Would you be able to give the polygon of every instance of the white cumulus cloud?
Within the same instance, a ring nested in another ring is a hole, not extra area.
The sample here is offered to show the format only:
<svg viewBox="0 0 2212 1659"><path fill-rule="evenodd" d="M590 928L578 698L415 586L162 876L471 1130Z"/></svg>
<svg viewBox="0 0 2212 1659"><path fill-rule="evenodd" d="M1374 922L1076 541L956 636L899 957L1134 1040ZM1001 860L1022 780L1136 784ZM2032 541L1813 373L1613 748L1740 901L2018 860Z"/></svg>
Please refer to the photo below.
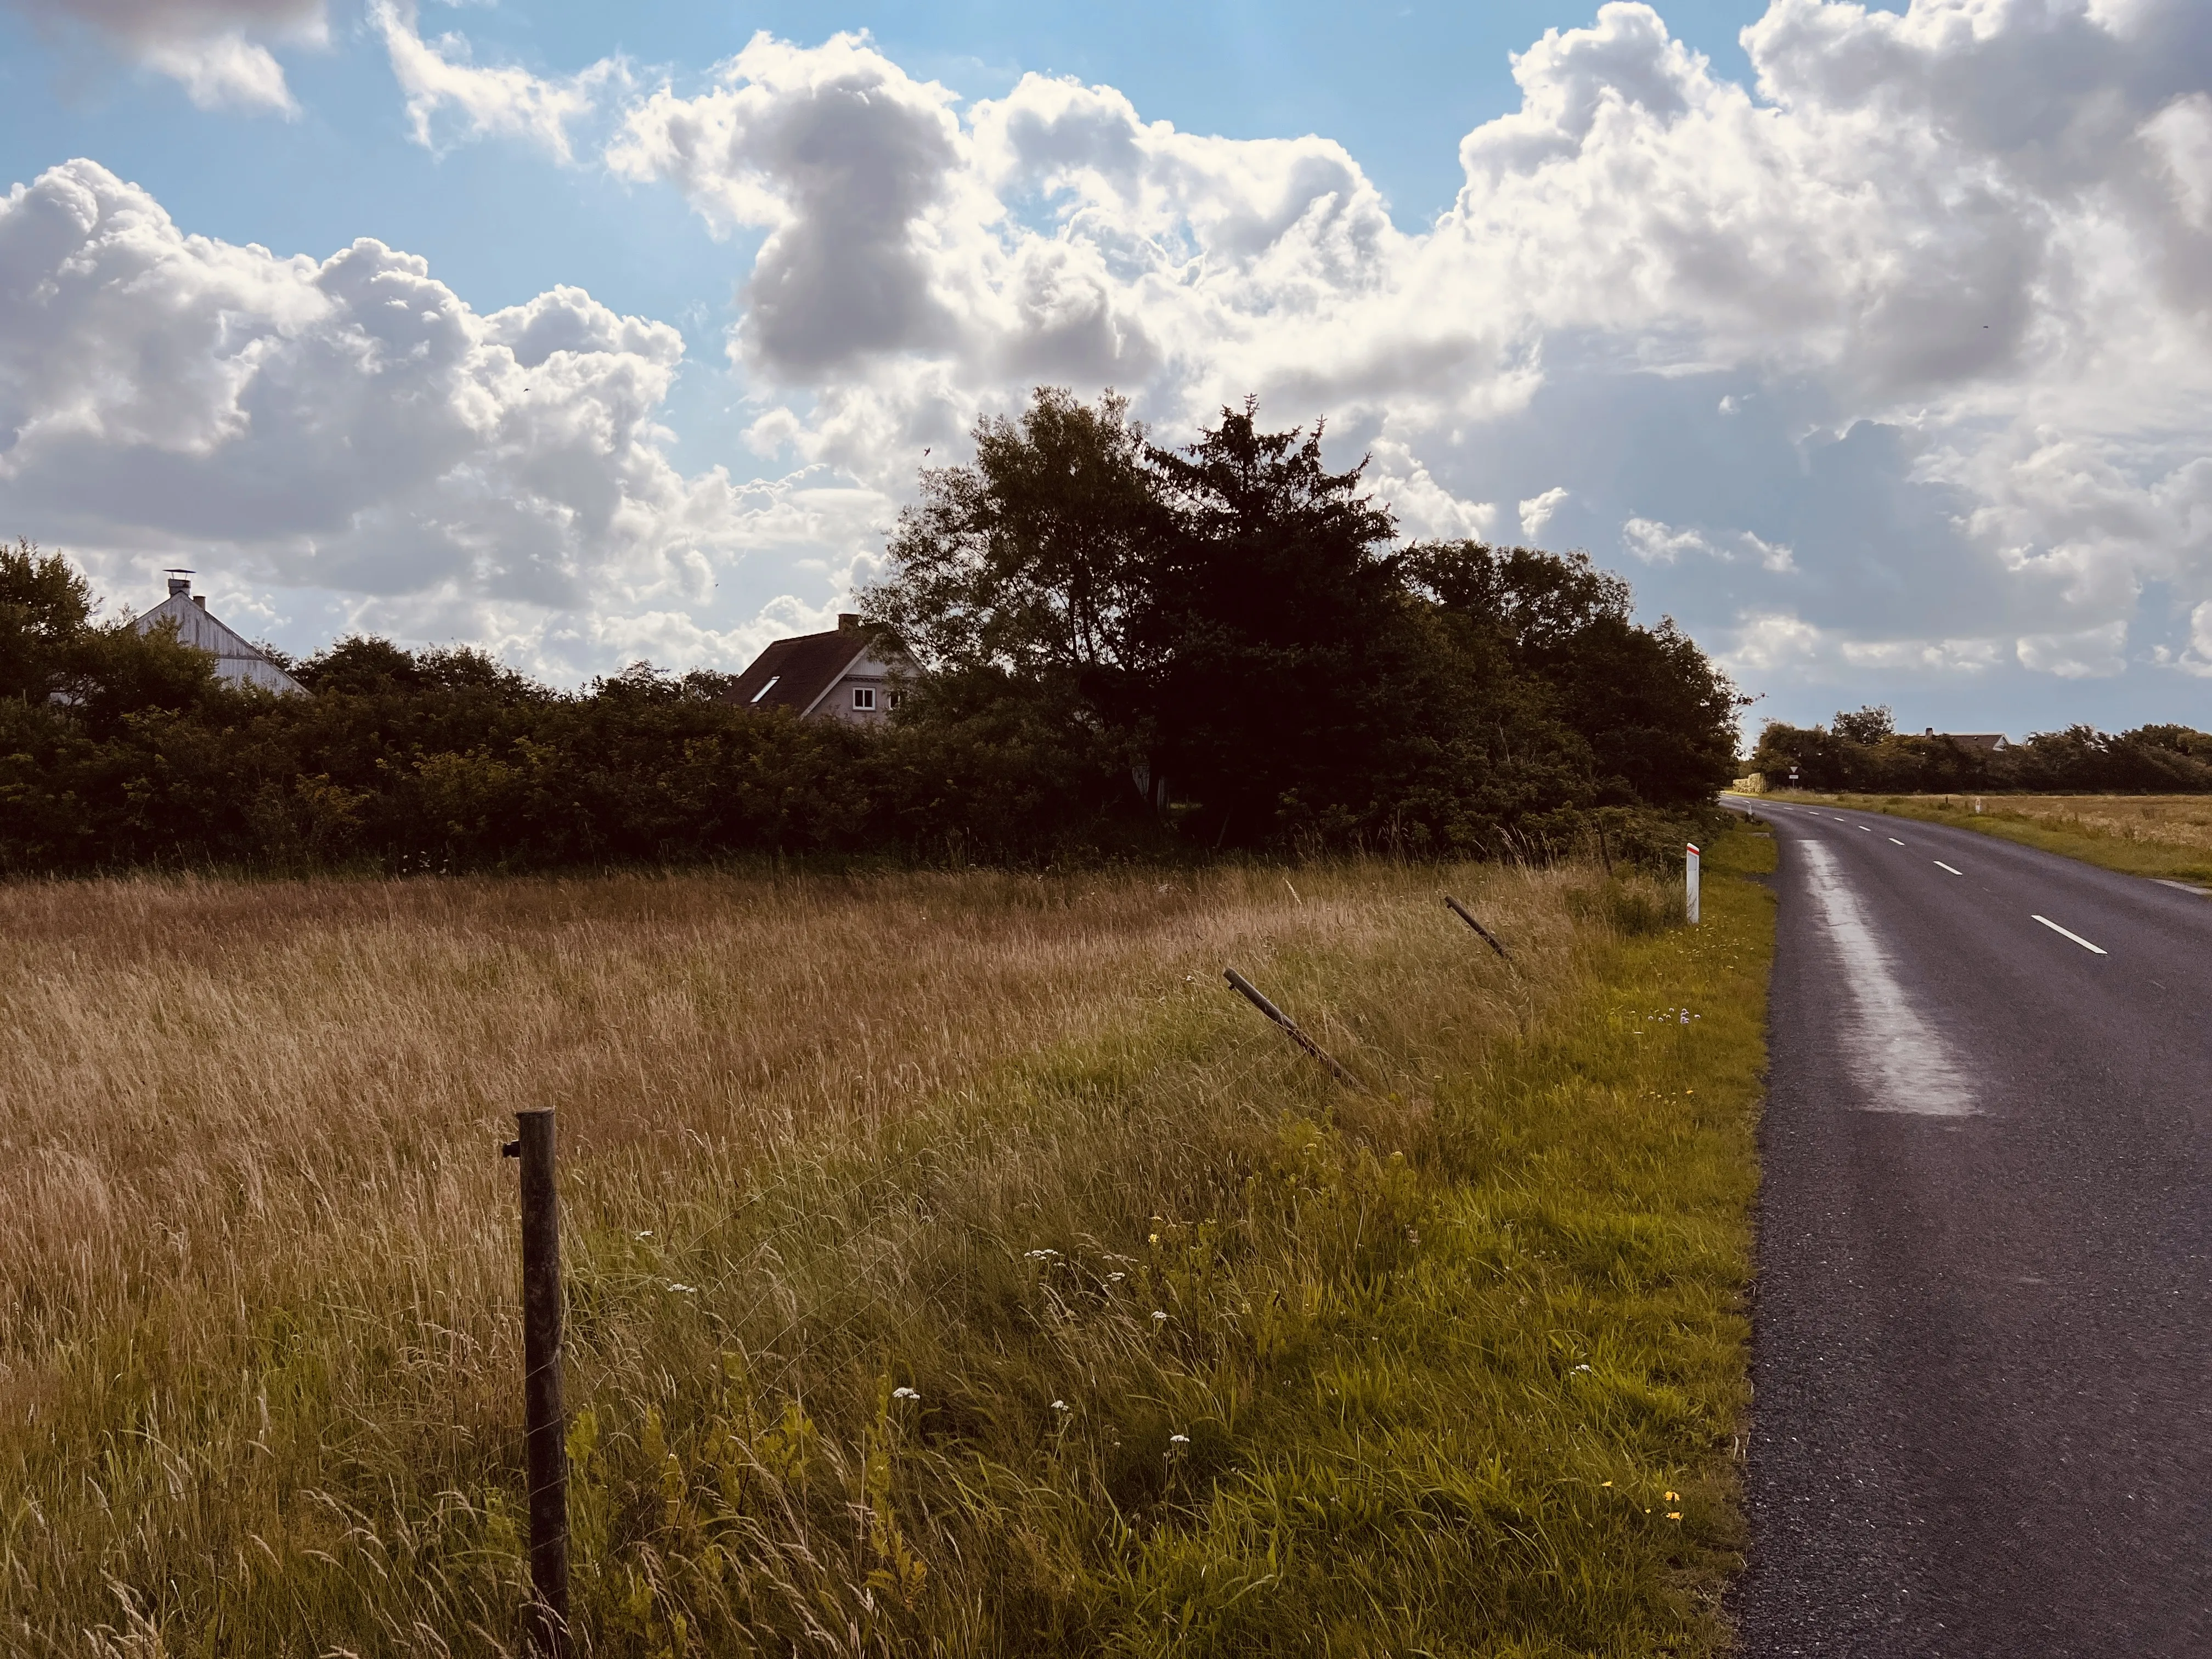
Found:
<svg viewBox="0 0 2212 1659"><path fill-rule="evenodd" d="M1536 543L1562 503L1568 499L1570 493L1565 488L1555 486L1534 497L1522 500L1517 506L1521 533L1525 541L1532 544Z"/></svg>
<svg viewBox="0 0 2212 1659"><path fill-rule="evenodd" d="M793 605L825 605L912 482L924 447L953 454L977 413L1010 410L1038 382L1121 390L1169 441L1252 392L1267 419L1328 426L1413 533L1542 536L1627 553L1647 602L1715 638L1742 674L1777 688L1902 672L1943 680L2097 677L2199 663L2212 580L2212 38L2197 0L1917 0L1902 15L1834 0L1776 0L1742 37L1754 79L1732 83L1632 0L1603 4L1589 27L1551 30L1514 59L1520 106L1464 137L1462 188L1432 222L1403 228L1355 158L1326 137L1230 141L1149 118L1115 88L1030 75L1001 97L968 101L854 34L809 46L758 34L699 88L635 88L612 64L562 80L477 63L457 36L424 40L405 0L373 10L423 143L504 134L563 158L608 122L601 161L623 179L676 190L731 246L736 301L724 342L749 448L792 473L748 495L720 474L678 475L654 422L680 348L658 324L603 319L544 391L507 340L523 319L599 314L568 290L482 318L416 270L441 301L386 302L404 256L356 250L313 267L180 235L160 270L243 285L247 301L154 306L110 231L24 258L88 319L111 309L137 353L108 380L27 367L0 388L32 414L0 467L0 488L161 538L228 514L264 519L250 544L359 592L441 592L573 617L643 618L675 641L697 583L744 547L790 561ZM348 528L283 520L295 475L348 505ZM400 313L449 318L404 351L373 343ZM276 27L210 2L198 40ZM380 437L349 464L316 435L351 421ZM46 362L23 311L0 349ZM368 524L409 526L355 566ZM75 321L89 359L124 351ZM109 190L101 214L158 217Z"/></svg>
<svg viewBox="0 0 2212 1659"><path fill-rule="evenodd" d="M1757 83L1722 80L1644 4L1607 3L1590 27L1551 31L1514 61L1522 106L1467 136L1464 189L1432 227L1401 232L1353 158L1327 139L1229 142L1146 119L1116 90L1030 76L1005 97L966 105L852 35L811 49L759 36L695 97L663 88L632 108L608 158L624 176L672 184L717 230L767 230L743 288L732 349L746 372L792 390L772 422L779 445L896 489L918 449L1042 380L1124 389L1164 433L1180 433L1247 392L1285 421L1325 414L1419 524L1490 525L1498 498L1520 501L1522 535L1610 518L1669 605L1718 624L1741 615L1814 614L1836 637L1915 662L2005 656L2051 674L2091 658L2015 641L2118 635L2151 580L2193 603L2212 591L2203 454L2212 422L2211 264L2212 55L2181 0L1921 0L1903 16L1825 0L1778 0L1745 36Z"/></svg>
<svg viewBox="0 0 2212 1659"><path fill-rule="evenodd" d="M749 553L818 564L823 605L887 513L882 499L815 470L771 483L737 484L720 468L687 477L670 463L657 416L684 348L668 325L619 315L567 287L490 314L476 313L415 258L366 238L319 262L183 234L147 193L86 161L56 167L0 203L0 516L66 543L110 583L145 582L161 563L213 564L280 588L350 595L349 621L413 636L483 640L549 672L580 672L656 641L685 660L739 661L768 633L748 615L714 623L715 584Z"/></svg>
<svg viewBox="0 0 2212 1659"><path fill-rule="evenodd" d="M570 126L592 114L608 97L627 84L628 73L622 63L606 58L571 76L542 77L516 65L477 65L465 37L452 32L429 42L422 38L415 0L371 0L368 16L384 40L395 77L404 92L413 138L427 149L441 149L441 117L452 116L461 125L464 137L511 137L534 142L562 163L572 160Z"/></svg>
<svg viewBox="0 0 2212 1659"><path fill-rule="evenodd" d="M320 46L328 35L325 0L4 0L7 4L46 28L88 27L144 66L178 80L195 104L210 109L230 106L297 113L281 65L264 41Z"/></svg>

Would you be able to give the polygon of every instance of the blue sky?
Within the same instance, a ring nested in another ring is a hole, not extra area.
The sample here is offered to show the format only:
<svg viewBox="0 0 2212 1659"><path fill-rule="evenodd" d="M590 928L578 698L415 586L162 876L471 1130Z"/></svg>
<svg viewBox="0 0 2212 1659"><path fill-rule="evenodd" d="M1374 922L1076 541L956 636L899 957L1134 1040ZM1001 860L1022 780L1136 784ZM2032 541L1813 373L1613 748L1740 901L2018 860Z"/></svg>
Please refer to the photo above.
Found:
<svg viewBox="0 0 2212 1659"><path fill-rule="evenodd" d="M1285 424L1328 415L1340 453L1364 452L1408 532L1583 547L1683 623L1784 718L1887 701L1908 724L2019 732L2069 721L2212 720L2212 56L2184 0L1929 0L1894 13L1811 0L1592 6L1020 5L368 4L368 0L0 0L0 149L16 195L0 207L0 528L69 549L121 605L151 599L161 565L189 562L238 625L297 650L350 628L480 642L559 681L631 659L735 665L778 631L818 623L866 577L926 446L938 460L1040 380L1121 390L1169 436L1246 390Z"/></svg>

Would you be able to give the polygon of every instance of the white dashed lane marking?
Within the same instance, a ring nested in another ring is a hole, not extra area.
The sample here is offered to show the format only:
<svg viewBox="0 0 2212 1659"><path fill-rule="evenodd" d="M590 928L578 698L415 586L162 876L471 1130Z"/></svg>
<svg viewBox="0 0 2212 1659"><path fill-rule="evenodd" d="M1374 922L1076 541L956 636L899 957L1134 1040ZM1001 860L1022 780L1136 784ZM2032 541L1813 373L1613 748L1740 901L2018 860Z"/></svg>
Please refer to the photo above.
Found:
<svg viewBox="0 0 2212 1659"><path fill-rule="evenodd" d="M2062 926L2040 915L2033 915L2032 918L2046 927L2058 933L2093 953L2102 955L2109 954L2105 950Z"/></svg>
<svg viewBox="0 0 2212 1659"><path fill-rule="evenodd" d="M1956 876L1962 876L1964 872L1950 866L1940 860L1931 860L1938 866Z"/></svg>
<svg viewBox="0 0 2212 1659"><path fill-rule="evenodd" d="M1888 837L1892 843L1901 847L1906 844L1894 837Z"/></svg>

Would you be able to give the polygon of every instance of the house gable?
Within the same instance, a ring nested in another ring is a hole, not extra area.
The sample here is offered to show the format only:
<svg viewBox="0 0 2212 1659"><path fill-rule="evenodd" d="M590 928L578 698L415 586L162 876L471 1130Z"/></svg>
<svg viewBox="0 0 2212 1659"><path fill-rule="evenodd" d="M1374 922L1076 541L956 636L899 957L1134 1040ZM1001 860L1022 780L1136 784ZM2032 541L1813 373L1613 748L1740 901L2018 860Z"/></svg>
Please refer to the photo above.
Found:
<svg viewBox="0 0 2212 1659"><path fill-rule="evenodd" d="M179 642L216 657L217 677L229 682L251 684L277 692L304 692L303 686L252 644L206 611L204 598L191 594L189 582L172 577L169 594L163 601L132 620L133 629L143 635L166 621L175 621Z"/></svg>
<svg viewBox="0 0 2212 1659"><path fill-rule="evenodd" d="M829 718L867 723L884 717L890 710L892 677L911 666L902 650L878 631L862 628L857 617L841 617L838 629L774 641L739 675L727 695L730 700L745 707L790 708L799 718Z"/></svg>

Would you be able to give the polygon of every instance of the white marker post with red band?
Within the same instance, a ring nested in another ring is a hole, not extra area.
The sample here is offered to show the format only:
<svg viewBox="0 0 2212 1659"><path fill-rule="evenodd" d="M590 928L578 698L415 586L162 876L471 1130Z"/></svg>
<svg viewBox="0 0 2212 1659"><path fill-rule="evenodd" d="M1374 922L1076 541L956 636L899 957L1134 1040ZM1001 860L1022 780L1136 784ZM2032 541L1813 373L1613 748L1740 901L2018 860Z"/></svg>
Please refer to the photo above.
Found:
<svg viewBox="0 0 2212 1659"><path fill-rule="evenodd" d="M1690 925L1698 924L1700 918L1700 850L1695 843L1686 843L1686 918Z"/></svg>

